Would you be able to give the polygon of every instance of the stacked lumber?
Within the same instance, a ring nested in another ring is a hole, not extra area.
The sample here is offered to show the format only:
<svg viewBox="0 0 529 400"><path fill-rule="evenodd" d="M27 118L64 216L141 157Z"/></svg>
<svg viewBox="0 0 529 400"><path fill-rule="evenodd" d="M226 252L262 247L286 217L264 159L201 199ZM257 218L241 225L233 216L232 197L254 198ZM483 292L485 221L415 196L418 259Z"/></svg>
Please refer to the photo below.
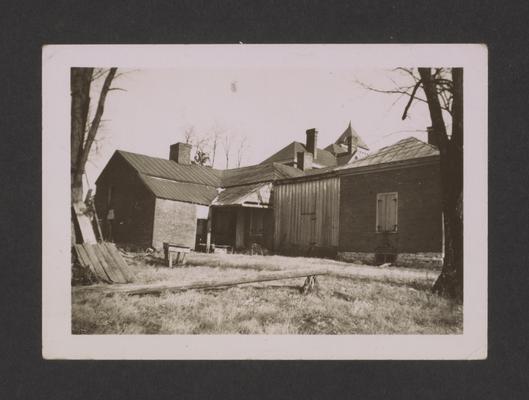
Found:
<svg viewBox="0 0 529 400"><path fill-rule="evenodd" d="M128 283L133 282L133 275L125 261L113 243L102 242L100 243L86 243L74 245L74 252L81 267L88 269L92 275L96 277L98 281L108 283Z"/></svg>

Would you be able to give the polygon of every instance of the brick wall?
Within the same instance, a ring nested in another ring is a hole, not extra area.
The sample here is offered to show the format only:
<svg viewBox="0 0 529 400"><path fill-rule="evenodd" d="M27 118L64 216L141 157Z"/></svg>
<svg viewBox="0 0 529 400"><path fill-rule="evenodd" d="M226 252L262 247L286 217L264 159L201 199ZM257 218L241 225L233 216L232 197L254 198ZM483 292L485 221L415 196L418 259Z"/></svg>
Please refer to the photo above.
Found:
<svg viewBox="0 0 529 400"><path fill-rule="evenodd" d="M195 246L197 221L196 220L196 205L188 203L181 202L157 198L156 200L152 242L152 246L157 249L163 249L163 242L169 242L175 244L189 247L193 249Z"/></svg>
<svg viewBox="0 0 529 400"><path fill-rule="evenodd" d="M442 215L439 168L439 164L430 164L373 173L345 176L341 176L340 203L340 224L339 253L375 253L378 248L388 245L396 249L397 253L438 253L442 251ZM394 233L376 233L376 209L377 193L398 192L398 231Z"/></svg>
<svg viewBox="0 0 529 400"><path fill-rule="evenodd" d="M119 154L115 154L107 165L97 181L95 200L96 209L101 223L104 237L118 243L124 243L147 247L151 247L155 199L151 192L147 190L134 171ZM114 209L115 219L111 222L106 220L109 208ZM109 205L109 192L112 186L112 196ZM108 237L112 231L112 237Z"/></svg>

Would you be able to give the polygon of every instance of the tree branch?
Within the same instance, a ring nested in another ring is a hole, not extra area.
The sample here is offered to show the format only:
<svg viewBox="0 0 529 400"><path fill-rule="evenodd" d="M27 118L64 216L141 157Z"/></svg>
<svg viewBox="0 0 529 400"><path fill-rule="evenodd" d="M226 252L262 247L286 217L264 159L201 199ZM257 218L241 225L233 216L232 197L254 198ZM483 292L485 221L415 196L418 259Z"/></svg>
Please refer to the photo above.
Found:
<svg viewBox="0 0 529 400"><path fill-rule="evenodd" d="M109 92L110 86L114 77L116 73L117 68L110 68L110 69L105 79L99 98L98 103L94 117L90 125L84 146L83 145L82 154L78 166L77 173L82 174L90 152L90 149L95 138L104 110L104 106L107 94Z"/></svg>
<svg viewBox="0 0 529 400"><path fill-rule="evenodd" d="M415 97L417 91L420 86L421 86L422 80L418 80L414 87L409 99L409 100L405 108L402 116L402 120L406 119L407 115L407 113Z"/></svg>

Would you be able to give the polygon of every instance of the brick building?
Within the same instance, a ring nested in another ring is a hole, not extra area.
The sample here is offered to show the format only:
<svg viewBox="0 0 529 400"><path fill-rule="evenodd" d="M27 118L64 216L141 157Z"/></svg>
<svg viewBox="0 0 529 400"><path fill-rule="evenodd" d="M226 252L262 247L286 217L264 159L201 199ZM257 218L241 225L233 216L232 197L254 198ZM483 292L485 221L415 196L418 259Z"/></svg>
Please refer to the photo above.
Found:
<svg viewBox="0 0 529 400"><path fill-rule="evenodd" d="M375 153L341 166L306 172L303 177L285 179L276 181L274 195L275 223L275 246L277 250L296 250L302 254L329 254L349 261L376 264L391 262L402 265L438 266L442 261L442 219L439 154L436 147L415 138L408 138L381 149Z"/></svg>
<svg viewBox="0 0 529 400"><path fill-rule="evenodd" d="M95 201L105 237L120 243L128 243L160 249L165 241L192 248L209 248L210 244L244 250L256 243L274 251L292 254L334 256L345 260L375 264L393 262L399 265L438 265L442 260L443 239L438 149L434 146L414 138L405 139L369 155L363 141L349 125L336 141L324 150L317 148L317 130L308 129L306 145L293 142L259 165L225 170L192 164L190 158L191 146L181 143L170 146L169 160L121 151L116 151L96 182L97 186Z"/></svg>
<svg viewBox="0 0 529 400"><path fill-rule="evenodd" d="M95 204L105 238L116 242L160 249L167 242L191 248L213 244L242 248L248 247L253 243L258 243L266 247L271 247L273 233L270 203L272 182L280 178L298 176L304 174L298 169L277 163L225 170L218 170L190 163L191 146L183 143L171 145L169 160L122 151L116 151L96 181Z"/></svg>

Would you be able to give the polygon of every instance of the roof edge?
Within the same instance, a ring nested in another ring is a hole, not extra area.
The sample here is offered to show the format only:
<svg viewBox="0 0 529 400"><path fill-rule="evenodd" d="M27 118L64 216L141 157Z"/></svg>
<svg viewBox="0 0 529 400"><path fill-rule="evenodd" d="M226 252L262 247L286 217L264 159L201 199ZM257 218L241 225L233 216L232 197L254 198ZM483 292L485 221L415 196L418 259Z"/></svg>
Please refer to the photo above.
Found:
<svg viewBox="0 0 529 400"><path fill-rule="evenodd" d="M279 185L298 182L308 181L331 178L331 177L347 175L355 175L365 173L372 173L397 169L428 165L436 163L439 159L439 155L432 155L434 156L429 156L405 160L401 160L374 165L355 167L340 170L336 169L320 174L314 174L297 177L280 179L275 182L275 184Z"/></svg>

